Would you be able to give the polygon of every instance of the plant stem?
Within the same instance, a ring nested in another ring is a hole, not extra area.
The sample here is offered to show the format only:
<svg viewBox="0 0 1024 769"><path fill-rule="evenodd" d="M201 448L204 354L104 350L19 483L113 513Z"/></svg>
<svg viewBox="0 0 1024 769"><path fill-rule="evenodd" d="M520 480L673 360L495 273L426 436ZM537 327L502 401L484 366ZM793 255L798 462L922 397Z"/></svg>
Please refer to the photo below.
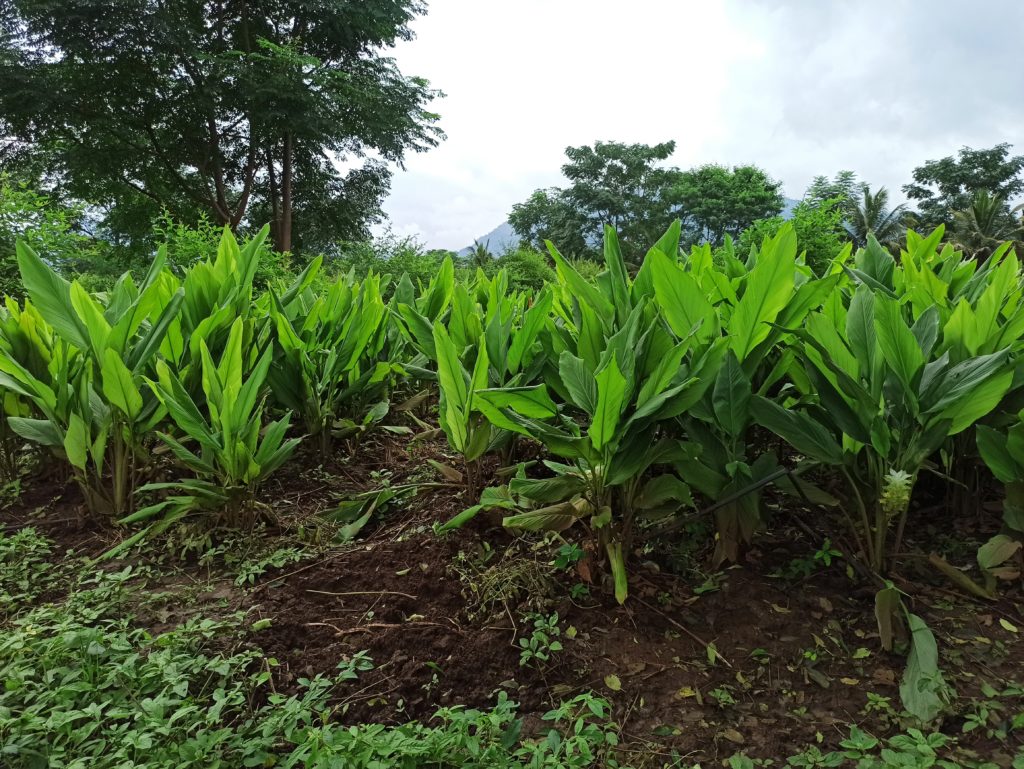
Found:
<svg viewBox="0 0 1024 769"><path fill-rule="evenodd" d="M868 561L872 568L877 568L877 566L871 535L871 528L866 508L858 487L855 481L846 467L842 467L842 472L854 494L864 531L863 537L859 536L855 529L853 532L854 536L859 542L865 551Z"/></svg>

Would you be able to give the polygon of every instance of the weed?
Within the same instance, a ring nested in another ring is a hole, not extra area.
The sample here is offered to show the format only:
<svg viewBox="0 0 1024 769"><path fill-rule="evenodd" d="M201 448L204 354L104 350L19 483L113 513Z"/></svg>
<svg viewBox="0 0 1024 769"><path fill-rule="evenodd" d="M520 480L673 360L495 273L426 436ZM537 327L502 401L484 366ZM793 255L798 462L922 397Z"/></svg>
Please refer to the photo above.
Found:
<svg viewBox="0 0 1024 769"><path fill-rule="evenodd" d="M241 564L238 575L235 580L235 586L242 586L255 584L256 579L272 568L280 568L290 563L294 563L302 560L308 556L307 552L301 548L295 547L280 547L259 558L247 560Z"/></svg>
<svg viewBox="0 0 1024 769"><path fill-rule="evenodd" d="M553 564L557 569L564 570L570 569L584 557L585 553L579 546L574 543L565 543L559 547Z"/></svg>
<svg viewBox="0 0 1024 769"><path fill-rule="evenodd" d="M5 618L25 605L34 603L46 592L56 587L67 573L67 569L57 565L51 561L52 545L33 528L25 528L11 535L0 534L0 618Z"/></svg>
<svg viewBox="0 0 1024 769"><path fill-rule="evenodd" d="M552 655L562 650L563 646L558 639L562 633L558 625L559 618L557 612L547 616L533 614L526 618L533 621L533 629L529 636L520 638L519 643L521 648L520 657L520 666L532 665L536 666L550 662Z"/></svg>
<svg viewBox="0 0 1024 769"><path fill-rule="evenodd" d="M719 708L727 708L736 704L736 701L732 694L732 687L726 686L720 686L708 692L708 696L716 702Z"/></svg>

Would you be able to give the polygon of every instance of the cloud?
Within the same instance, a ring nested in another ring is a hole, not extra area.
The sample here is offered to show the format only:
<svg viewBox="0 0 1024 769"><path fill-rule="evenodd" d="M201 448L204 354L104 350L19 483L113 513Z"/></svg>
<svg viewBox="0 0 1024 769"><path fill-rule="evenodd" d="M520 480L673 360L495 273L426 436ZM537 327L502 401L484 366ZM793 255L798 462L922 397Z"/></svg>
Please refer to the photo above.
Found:
<svg viewBox="0 0 1024 769"><path fill-rule="evenodd" d="M848 168L897 194L915 166L966 145L980 147L1017 140L1024 121L1024 70L1016 62L1016 39L1024 25L1024 4L1011 0L991 0L977 4L938 0L926 4L900 0L824 3L813 0L708 2L692 3L640 0L627 4L597 0L433 0L427 15L415 22L416 39L398 47L394 53L404 73L424 76L447 95L435 105L449 139L435 150L408 158L405 171L397 170L386 209L396 233L415 234L432 247L461 248L503 221L511 207L539 187L560 184L565 147L605 140L656 142L674 138L678 146L673 162L683 168L703 162L756 163L784 182L786 194L799 198L812 176Z"/></svg>

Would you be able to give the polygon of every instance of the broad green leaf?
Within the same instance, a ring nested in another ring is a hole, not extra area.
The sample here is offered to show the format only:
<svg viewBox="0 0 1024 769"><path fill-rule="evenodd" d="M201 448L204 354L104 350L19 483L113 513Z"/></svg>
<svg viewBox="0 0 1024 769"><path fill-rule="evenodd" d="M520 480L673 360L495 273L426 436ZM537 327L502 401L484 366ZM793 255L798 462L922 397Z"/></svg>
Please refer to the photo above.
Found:
<svg viewBox="0 0 1024 769"><path fill-rule="evenodd" d="M434 342L437 353L438 379L441 392L441 403L439 413L441 425L455 450L465 452L469 447L470 434L469 429L470 383L468 374L463 367L456 349L446 330L441 324L437 322L433 329Z"/></svg>
<svg viewBox="0 0 1024 769"><path fill-rule="evenodd" d="M506 367L509 372L513 374L517 373L526 360L529 351L545 324L549 322L553 300L553 295L549 290L545 290L538 298L534 305L524 313L522 327L514 333L509 349Z"/></svg>
<svg viewBox="0 0 1024 769"><path fill-rule="evenodd" d="M906 618L911 637L911 648L903 678L900 685L900 696L904 708L923 723L929 723L938 717L944 707L943 696L946 685L938 666L938 652L936 642L932 632L921 618L911 613L907 613Z"/></svg>
<svg viewBox="0 0 1024 769"><path fill-rule="evenodd" d="M496 408L509 408L525 417L536 419L542 419L554 416L557 412L557 407L550 397L544 384L526 387L481 390L476 393L479 397L486 400Z"/></svg>
<svg viewBox="0 0 1024 769"><path fill-rule="evenodd" d="M835 388L827 376L815 367L809 367L807 372L821 406L828 415L829 419L846 435L861 443L871 443L871 425L876 413L856 410L857 402L847 398Z"/></svg>
<svg viewBox="0 0 1024 769"><path fill-rule="evenodd" d="M874 326L880 350L886 362L903 384L908 397L914 397L915 387L915 378L925 363L920 347L910 328L905 321L899 301L877 294L874 302L875 308Z"/></svg>
<svg viewBox="0 0 1024 769"><path fill-rule="evenodd" d="M874 234L868 233L866 247L858 252L856 260L858 269L867 275L884 288L891 289L892 285L892 278L895 266L895 260L889 252L881 246Z"/></svg>
<svg viewBox="0 0 1024 769"><path fill-rule="evenodd" d="M895 638L894 621L898 620L901 599L898 589L894 587L892 583L887 581L885 586L875 594L874 611L882 648L888 651L892 650Z"/></svg>
<svg viewBox="0 0 1024 769"><path fill-rule="evenodd" d="M952 366L936 375L926 389L922 378L922 397L927 413L941 413L955 406L964 399L973 400L982 384L1001 374L1009 371L1007 354L1005 351L968 359ZM1004 388L999 397L1006 392Z"/></svg>
<svg viewBox="0 0 1024 769"><path fill-rule="evenodd" d="M729 331L732 342L731 348L741 362L771 331L770 325L793 297L796 248L796 238L791 227L787 226L762 250L757 264L748 275L744 292L729 321Z"/></svg>
<svg viewBox="0 0 1024 769"><path fill-rule="evenodd" d="M41 260L32 249L19 240L16 245L17 259L24 288L41 315L64 339L82 351L90 350L88 331L85 324L75 311L71 301L71 285Z"/></svg>
<svg viewBox="0 0 1024 769"><path fill-rule="evenodd" d="M152 323L141 339L135 344L129 353L125 362L134 373L140 373L160 347L178 316L184 297L184 290L179 288L171 297L162 310L156 321Z"/></svg>
<svg viewBox="0 0 1024 769"><path fill-rule="evenodd" d="M730 350L722 366L719 370L712 393L712 406L716 419L728 436L740 437L749 419L749 404L751 396L751 383L744 373L734 352Z"/></svg>
<svg viewBox="0 0 1024 769"><path fill-rule="evenodd" d="M192 438L208 448L219 445L210 427L180 382L162 361L158 361L159 383L150 382L150 386L161 401L167 408L174 422Z"/></svg>
<svg viewBox="0 0 1024 769"><path fill-rule="evenodd" d="M967 429L996 408L1003 400L1013 381L1014 373L1008 370L997 374L977 384L962 397L954 401L939 412L939 418L951 420L948 435L955 435Z"/></svg>
<svg viewBox="0 0 1024 769"><path fill-rule="evenodd" d="M699 340L707 340L717 332L717 314L696 281L667 256L659 251L652 251L647 259L658 305L666 321L679 339L686 339L694 334Z"/></svg>
<svg viewBox="0 0 1024 769"><path fill-rule="evenodd" d="M75 280L71 285L70 294L71 303L75 311L85 324L88 332L90 348L94 357L98 364L103 361L103 353L106 348L108 338L111 332L111 327L104 316L102 306Z"/></svg>
<svg viewBox="0 0 1024 769"><path fill-rule="evenodd" d="M615 308L611 301L603 295L599 289L581 276L562 256L550 241L545 241L548 250L555 262L558 275L568 288L571 293L579 302L587 304L592 310L596 312L605 323L610 323L615 313Z"/></svg>
<svg viewBox="0 0 1024 769"><path fill-rule="evenodd" d="M485 417L489 423L498 429L531 437L536 437L521 421L528 421L523 417L509 416L490 402L486 391L479 391L474 398L474 409Z"/></svg>
<svg viewBox="0 0 1024 769"><path fill-rule="evenodd" d="M398 313L404 321L409 334L418 349L425 355L432 360L436 359L437 354L433 336L433 331L431 321L422 315L414 308L405 304L398 304Z"/></svg>
<svg viewBox="0 0 1024 769"><path fill-rule="evenodd" d="M488 487L483 490L479 503L464 510L453 517L439 527L439 531L444 532L463 526L471 520L479 513L483 511L497 509L514 509L515 505L506 487Z"/></svg>
<svg viewBox="0 0 1024 769"><path fill-rule="evenodd" d="M574 500L567 501L526 512L508 516L503 519L502 525L507 528L529 531L564 531L590 512L590 506L583 500L578 498Z"/></svg>
<svg viewBox="0 0 1024 769"><path fill-rule="evenodd" d="M69 462L75 467L83 471L87 468L90 444L88 427L80 416L76 413L72 413L69 422L64 438L63 446Z"/></svg>
<svg viewBox="0 0 1024 769"><path fill-rule="evenodd" d="M437 356L438 378L442 392L452 406L459 409L464 409L469 399L469 390L468 375L462 365L459 353L443 325L435 324L433 328L433 335Z"/></svg>
<svg viewBox="0 0 1024 769"><path fill-rule="evenodd" d="M179 442L167 434L161 432L157 432L157 436L168 446L177 459L183 463L186 467L201 473L208 473L212 475L216 473L216 468L210 463L202 459Z"/></svg>
<svg viewBox="0 0 1024 769"><path fill-rule="evenodd" d="M430 322L436 322L450 303L454 292L454 263L450 257L446 257L437 276L431 280L421 311Z"/></svg>
<svg viewBox="0 0 1024 769"><path fill-rule="evenodd" d="M604 256L611 287L611 295L619 323L623 323L631 309L629 278L619 245L618 238L614 228L605 223L604 230Z"/></svg>
<svg viewBox="0 0 1024 769"><path fill-rule="evenodd" d="M802 411L785 409L774 402L761 396L753 396L750 404L755 420L764 427L779 435L799 452L812 459L831 465L841 465L843 460L843 450L829 431L817 421Z"/></svg>
<svg viewBox="0 0 1024 769"><path fill-rule="evenodd" d="M815 347L821 354L820 362L810 353L812 360L824 374L838 367L852 379L859 380L859 364L858 360L832 320L820 313L813 313L805 320L805 331L803 338L811 338L817 343ZM840 384L841 392L845 390Z"/></svg>
<svg viewBox="0 0 1024 769"><path fill-rule="evenodd" d="M477 356L470 379L466 409L467 413L472 410L475 393L480 390L488 388L488 375L490 363L489 357L484 335L481 334L477 346Z"/></svg>
<svg viewBox="0 0 1024 769"><path fill-rule="evenodd" d="M40 419L20 417L9 417L8 422L12 430L25 439L44 446L55 447L63 445L63 439L57 427L50 421L46 419Z"/></svg>
<svg viewBox="0 0 1024 769"><path fill-rule="evenodd" d="M925 358L929 357L938 338L939 326L939 314L937 308L933 305L925 310L918 318L911 330Z"/></svg>
<svg viewBox="0 0 1024 769"><path fill-rule="evenodd" d="M133 422L138 418L143 406L143 398L135 383L131 372L114 350L108 348L103 355L101 372L102 390L106 398L126 416Z"/></svg>
<svg viewBox="0 0 1024 769"><path fill-rule="evenodd" d="M255 411L273 356L272 350L268 349L262 356L239 389L234 401L226 405L230 410L232 421L236 430L242 430L246 424L259 417Z"/></svg>
<svg viewBox="0 0 1024 769"><path fill-rule="evenodd" d="M874 313L875 293L865 285L859 285L856 290L851 300L847 317L846 334L850 348L858 361L861 374L868 377L873 370L877 343L874 322Z"/></svg>
<svg viewBox="0 0 1024 769"><path fill-rule="evenodd" d="M508 489L511 494L525 497L534 502L544 504L551 504L567 500L584 491L586 487L584 479L580 475L561 474L550 478L534 479L526 478L512 479L509 483Z"/></svg>
<svg viewBox="0 0 1024 769"><path fill-rule="evenodd" d="M598 397L597 386L592 370L588 369L584 361L566 350L561 353L558 364L558 371L561 381L574 405L591 415L596 413Z"/></svg>
<svg viewBox="0 0 1024 769"><path fill-rule="evenodd" d="M990 570L1005 563L1017 554L1024 546L1019 539L1015 539L1005 534L997 534L980 547L977 554L977 561L982 570Z"/></svg>
<svg viewBox="0 0 1024 769"><path fill-rule="evenodd" d="M595 449L599 451L612 440L619 425L628 381L619 370L614 354L606 366L596 376L598 395L596 409L588 433Z"/></svg>
<svg viewBox="0 0 1024 769"><path fill-rule="evenodd" d="M675 219L664 235L648 251L639 271L634 279L631 289L633 301L637 302L642 297L653 299L655 295L650 263L652 252L657 251L674 261L678 257L681 233L681 220Z"/></svg>
<svg viewBox="0 0 1024 769"><path fill-rule="evenodd" d="M997 479L1004 483L1011 483L1022 479L1022 467L1015 459L1008 450L1006 436L994 429L985 425L977 425L976 430L976 440L980 455Z"/></svg>
<svg viewBox="0 0 1024 769"><path fill-rule="evenodd" d="M678 506L689 505L693 503L690 487L677 476L670 474L663 474L654 477L645 484L637 504L642 509L652 509L673 501Z"/></svg>

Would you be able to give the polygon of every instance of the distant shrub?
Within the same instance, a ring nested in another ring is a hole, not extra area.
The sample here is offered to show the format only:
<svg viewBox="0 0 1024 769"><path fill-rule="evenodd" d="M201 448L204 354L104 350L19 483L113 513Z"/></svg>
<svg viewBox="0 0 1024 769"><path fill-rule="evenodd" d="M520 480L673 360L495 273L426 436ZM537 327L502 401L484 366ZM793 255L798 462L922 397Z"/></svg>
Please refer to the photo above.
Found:
<svg viewBox="0 0 1024 769"><path fill-rule="evenodd" d="M154 222L154 240L158 248L161 244L167 247L168 262L172 267L185 268L199 261L215 258L224 228L212 222L204 215L194 224L184 224L174 220L166 210ZM293 267L291 254L273 251L268 239L260 249L259 263L254 280L254 287L262 289L293 277L296 271ZM249 240L240 233L239 244L243 247Z"/></svg>
<svg viewBox="0 0 1024 769"><path fill-rule="evenodd" d="M842 198L831 198L820 203L802 202L793 209L792 221L801 251L806 251L806 262L819 276L850 238L843 227ZM738 256L744 260L753 245L760 246L764 239L775 236L786 221L781 216L758 220L741 234L737 246Z"/></svg>
<svg viewBox="0 0 1024 769"><path fill-rule="evenodd" d="M539 290L546 284L552 282L557 278L547 256L527 248L520 248L510 251L494 261L493 272L502 269L508 270L510 287L515 290L528 290L535 291Z"/></svg>
<svg viewBox="0 0 1024 769"><path fill-rule="evenodd" d="M414 237L399 237L389 232L371 242L349 242L341 245L340 254L331 264L332 271L345 273L352 269L358 278L362 278L370 272L389 274L394 278L392 286L402 274L408 274L413 283L426 285L436 274L444 259L454 253L441 250L426 251Z"/></svg>
<svg viewBox="0 0 1024 769"><path fill-rule="evenodd" d="M166 246L169 266L185 267L215 255L221 236L222 230L204 215L194 225L186 225L173 219L169 212L164 211L153 222L153 238L156 244Z"/></svg>
<svg viewBox="0 0 1024 769"><path fill-rule="evenodd" d="M23 240L45 260L67 273L77 273L83 265L103 263L111 250L108 245L86 234L84 225L85 213L83 206L65 204L55 200L24 182L17 180L6 174L0 174L0 292L20 298L23 290L16 260L16 241Z"/></svg>
<svg viewBox="0 0 1024 769"><path fill-rule="evenodd" d="M596 283L598 277L604 269L603 264L588 258L578 257L576 258L570 258L569 261L574 268L584 279L593 284Z"/></svg>

